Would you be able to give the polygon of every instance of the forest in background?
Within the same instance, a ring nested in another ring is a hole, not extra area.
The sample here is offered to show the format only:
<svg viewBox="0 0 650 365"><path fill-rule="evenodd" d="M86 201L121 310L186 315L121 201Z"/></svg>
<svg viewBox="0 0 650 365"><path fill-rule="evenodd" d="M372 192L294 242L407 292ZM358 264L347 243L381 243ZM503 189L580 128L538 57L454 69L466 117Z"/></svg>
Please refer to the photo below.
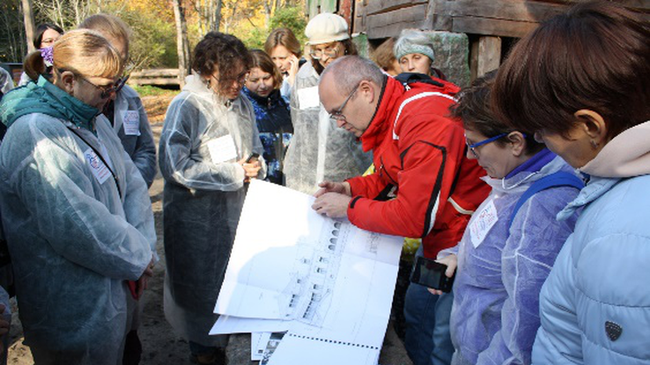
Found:
<svg viewBox="0 0 650 365"><path fill-rule="evenodd" d="M305 13L305 0L98 0L1 0L0 5L0 62L20 62L28 52L27 48L23 12L23 4L30 2L36 25L46 22L57 24L65 30L71 30L87 16L98 13L108 13L118 16L130 26L132 31L130 57L134 69L157 68L178 68L179 61L189 65L189 52L202 36L213 29L239 37L250 48L262 48L265 40L271 30L277 27L290 27L303 44L305 40L303 31L307 21ZM182 52L186 53L184 60L179 60L178 54ZM178 39L183 39L180 46Z"/></svg>

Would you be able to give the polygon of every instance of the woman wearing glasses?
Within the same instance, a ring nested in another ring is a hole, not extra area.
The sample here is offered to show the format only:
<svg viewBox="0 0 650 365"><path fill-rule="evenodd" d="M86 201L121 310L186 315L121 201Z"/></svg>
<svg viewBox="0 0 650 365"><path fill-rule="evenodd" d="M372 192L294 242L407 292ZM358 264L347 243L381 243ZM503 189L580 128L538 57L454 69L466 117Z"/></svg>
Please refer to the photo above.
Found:
<svg viewBox="0 0 650 365"><path fill-rule="evenodd" d="M156 238L150 200L146 185L130 159L124 159L123 147L106 119L100 112L114 93L123 68L121 56L100 34L87 30L74 30L62 36L53 47L53 84L42 78L6 95L0 105L0 119L9 127L0 149L0 189L3 226L14 267L17 297L20 303L20 316L25 332L25 343L30 346L36 364L121 364L124 339L127 328L127 280L138 281L139 295L151 273Z"/></svg>
<svg viewBox="0 0 650 365"><path fill-rule="evenodd" d="M149 188L152 184L157 171L156 158L156 150L153 136L143 104L137 92L125 84L129 76L123 76L120 80L120 87L103 108L103 113L111 123L125 150L139 171ZM97 14L87 18L79 25L79 29L89 29L97 31L104 36L119 53L125 66L129 58L129 27L120 19L110 14ZM129 331L126 338L124 350L124 365L138 364L141 356L142 348L137 332L140 322L141 315L144 305L144 301L129 294L126 299L129 306Z"/></svg>
<svg viewBox="0 0 650 365"><path fill-rule="evenodd" d="M226 269L246 191L245 184L252 178L265 178L265 164L262 157L256 158L251 153L263 154L252 105L240 92L246 81L251 65L251 56L241 41L232 35L210 32L195 46L192 66L195 73L187 77L185 88L169 105L160 140L159 159L161 172L165 180L164 191L164 242L166 261L164 304L166 318L175 330L189 342L192 360L201 364L225 363L223 358L228 336L209 336L208 333L218 317L213 311Z"/></svg>
<svg viewBox="0 0 650 365"><path fill-rule="evenodd" d="M64 33L63 29L54 24L48 23L43 23L37 27L35 36L33 42L35 48L47 53L46 49L51 49L55 41L59 39ZM48 79L51 77L51 63L43 63L41 56L41 60L26 58L24 62L23 61L25 71L21 75L18 85L21 86L26 84L31 81L37 82L39 74L46 74ZM28 72L29 69L32 72Z"/></svg>
<svg viewBox="0 0 650 365"><path fill-rule="evenodd" d="M360 175L372 164L372 156L363 152L360 144L355 136L336 126L336 122L320 104L318 92L318 84L322 71L334 60L345 55L356 55L357 51L349 36L347 23L342 17L329 13L323 13L314 17L307 25L305 33L309 40L311 61L304 64L298 72L291 96L291 111L294 133L284 161L284 169L287 187L309 194L315 193L318 189L318 183L325 181L343 181L348 178Z"/></svg>
<svg viewBox="0 0 650 365"><path fill-rule="evenodd" d="M122 81L122 88L116 92L115 97L108 102L103 111L113 126L123 144L125 150L131 158L140 172L149 188L152 184L156 174L156 150L153 136L146 112L139 95L135 90L125 84L128 75ZM129 57L129 39L130 31L128 27L121 19L109 14L96 14L85 19L78 27L81 28L94 30L102 34L121 55L126 67Z"/></svg>
<svg viewBox="0 0 650 365"><path fill-rule="evenodd" d="M461 241L456 247L438 253L439 261L449 266L446 275L450 277L457 271L453 290L454 298L450 321L452 340L455 350L451 364L530 364L531 348L540 321L537 313L540 288L565 240L572 231L576 220L576 215L563 222L557 222L555 216L566 204L577 196L582 182L565 162L547 149L530 135L511 129L494 118L489 109L489 96L494 77L494 73L476 80L472 86L462 92L459 102L451 112L463 121L468 148L467 157L478 161L488 174L484 179L492 188L490 195L473 214Z"/></svg>

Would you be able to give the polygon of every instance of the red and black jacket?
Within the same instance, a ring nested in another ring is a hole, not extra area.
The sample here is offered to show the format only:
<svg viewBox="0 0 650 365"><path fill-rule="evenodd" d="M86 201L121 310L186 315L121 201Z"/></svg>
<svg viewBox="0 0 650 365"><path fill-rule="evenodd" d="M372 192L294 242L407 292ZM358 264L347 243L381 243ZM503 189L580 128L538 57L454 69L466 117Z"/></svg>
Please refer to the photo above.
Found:
<svg viewBox="0 0 650 365"><path fill-rule="evenodd" d="M437 79L430 83L421 82L403 83L388 76L382 91L377 110L361 140L364 151L372 150L376 173L366 176L349 179L353 198L348 207L348 217L351 222L362 229L393 235L422 238L425 257L434 258L440 250L456 245L462 236L471 214L487 196L490 190L487 184L478 178L486 174L475 160L467 160L463 128L461 123L448 117L448 108L455 102L454 95L460 90L456 85Z"/></svg>

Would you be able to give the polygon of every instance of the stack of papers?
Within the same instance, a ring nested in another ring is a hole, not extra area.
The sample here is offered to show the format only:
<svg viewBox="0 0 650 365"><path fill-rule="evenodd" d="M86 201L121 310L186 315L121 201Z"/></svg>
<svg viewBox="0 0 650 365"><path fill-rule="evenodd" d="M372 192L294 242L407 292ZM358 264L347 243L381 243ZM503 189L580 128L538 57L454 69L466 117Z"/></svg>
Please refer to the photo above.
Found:
<svg viewBox="0 0 650 365"><path fill-rule="evenodd" d="M376 365L388 322L403 239L399 237L382 235L361 230L346 221L334 220L317 214L311 208L313 197L275 184L254 180L251 184L245 201L227 271L215 308L221 316L212 329L210 334L253 333L252 358L268 365L315 364L361 364Z"/></svg>

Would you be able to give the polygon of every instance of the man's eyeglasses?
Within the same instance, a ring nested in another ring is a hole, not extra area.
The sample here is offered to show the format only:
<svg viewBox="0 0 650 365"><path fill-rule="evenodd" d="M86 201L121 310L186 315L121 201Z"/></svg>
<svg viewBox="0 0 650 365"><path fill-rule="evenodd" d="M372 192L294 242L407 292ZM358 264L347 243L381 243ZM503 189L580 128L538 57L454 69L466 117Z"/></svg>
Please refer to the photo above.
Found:
<svg viewBox="0 0 650 365"><path fill-rule="evenodd" d="M87 78L80 75L76 75L80 78L97 89L102 91L100 97L103 99L109 98L113 93L118 93L125 85L130 76L131 75L126 75L121 77L112 84L106 85L97 85L88 80Z"/></svg>
<svg viewBox="0 0 650 365"><path fill-rule="evenodd" d="M226 85L230 85L234 82L236 82L240 85L244 85L246 82L249 76L249 71L246 71L234 78L224 78L220 79L212 74L211 77L213 77L219 84L223 83L224 87Z"/></svg>
<svg viewBox="0 0 650 365"><path fill-rule="evenodd" d="M342 114L343 110L347 104L348 102L356 92L360 84L357 84L353 90L348 96L339 108L335 111L329 114L331 119L336 121L341 120L346 120L346 117Z"/></svg>
<svg viewBox="0 0 650 365"><path fill-rule="evenodd" d="M310 55L312 59L318 60L322 58L323 56L327 56L329 58L336 57L338 53L338 44L335 44L337 45L327 47L324 49L314 49L310 50Z"/></svg>

